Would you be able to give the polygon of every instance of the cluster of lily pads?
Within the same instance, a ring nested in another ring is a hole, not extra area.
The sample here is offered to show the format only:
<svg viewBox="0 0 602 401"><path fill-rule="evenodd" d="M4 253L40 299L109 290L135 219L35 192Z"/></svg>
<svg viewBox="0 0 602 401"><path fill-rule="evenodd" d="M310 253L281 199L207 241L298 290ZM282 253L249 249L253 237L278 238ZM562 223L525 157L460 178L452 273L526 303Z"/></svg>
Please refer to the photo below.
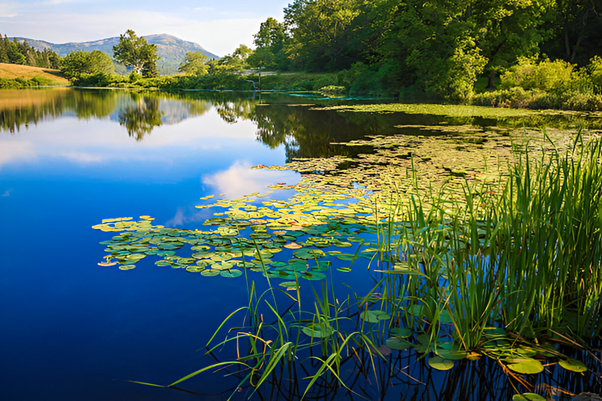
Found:
<svg viewBox="0 0 602 401"><path fill-rule="evenodd" d="M104 243L108 254L101 266L117 265L122 270L132 270L139 261L150 255L161 257L155 265L180 269L205 276L240 277L243 269L261 272L271 278L320 280L335 260L338 271L349 272L354 261L359 258L373 260L378 251L375 233L385 221L401 222L404 211L396 207L400 197L419 192L438 191L445 185L450 199L462 197L461 184L467 180L496 181L505 164L512 156L510 141L505 135L471 136L473 141L460 140L455 136L436 138L424 136L373 136L363 140L339 144L346 146L370 146L374 152L352 158L339 156L319 159L297 159L283 166L254 166L258 169L293 170L302 174L302 180L296 185L281 183L270 186L270 191L294 189L295 193L289 200L263 200L267 195L257 193L233 200L220 199L212 203L213 194L199 199L206 203L195 207L216 209L213 217L206 220L203 224L214 228L210 230L186 230L153 225L151 216L140 216L139 222L129 218L106 219L92 228L123 233ZM378 260L392 261L391 256L380 253ZM344 253L335 248L348 249Z"/></svg>

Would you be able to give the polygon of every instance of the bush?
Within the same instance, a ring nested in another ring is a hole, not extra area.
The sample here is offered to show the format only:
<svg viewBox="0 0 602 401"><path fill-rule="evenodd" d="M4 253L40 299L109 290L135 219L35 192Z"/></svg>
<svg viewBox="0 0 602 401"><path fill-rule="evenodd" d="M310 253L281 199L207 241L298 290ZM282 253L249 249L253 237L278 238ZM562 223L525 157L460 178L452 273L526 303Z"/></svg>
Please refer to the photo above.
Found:
<svg viewBox="0 0 602 401"><path fill-rule="evenodd" d="M320 88L319 91L320 93L327 96L340 96L344 95L347 91L347 89L343 86L338 86L331 85Z"/></svg>
<svg viewBox="0 0 602 401"><path fill-rule="evenodd" d="M574 66L567 62L560 60L551 61L548 59L538 63L534 58L519 58L519 63L501 76L501 89L508 89L514 87L520 87L526 90L538 90L556 93L560 93L570 88L573 77Z"/></svg>

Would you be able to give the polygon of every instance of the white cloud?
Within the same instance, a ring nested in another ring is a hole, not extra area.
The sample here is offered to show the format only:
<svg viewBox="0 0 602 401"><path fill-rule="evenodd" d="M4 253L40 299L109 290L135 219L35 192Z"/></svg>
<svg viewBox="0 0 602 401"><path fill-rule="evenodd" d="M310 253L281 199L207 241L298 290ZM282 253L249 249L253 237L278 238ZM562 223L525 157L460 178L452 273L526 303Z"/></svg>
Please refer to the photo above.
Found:
<svg viewBox="0 0 602 401"><path fill-rule="evenodd" d="M11 192L13 191L13 188L9 188L11 189L6 190L2 196L3 197L9 197Z"/></svg>

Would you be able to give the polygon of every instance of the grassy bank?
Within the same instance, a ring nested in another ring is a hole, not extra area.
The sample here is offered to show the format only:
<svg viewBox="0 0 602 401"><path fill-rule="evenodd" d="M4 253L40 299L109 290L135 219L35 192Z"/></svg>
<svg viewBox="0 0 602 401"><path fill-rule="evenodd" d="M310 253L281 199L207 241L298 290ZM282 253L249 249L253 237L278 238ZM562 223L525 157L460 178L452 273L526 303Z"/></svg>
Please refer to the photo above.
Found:
<svg viewBox="0 0 602 401"><path fill-rule="evenodd" d="M42 86L66 86L70 84L69 80L61 76L60 71L51 69L34 67L12 64L0 63L0 88L20 88Z"/></svg>
<svg viewBox="0 0 602 401"><path fill-rule="evenodd" d="M164 76L153 78L144 78L137 74L131 74L127 76L112 74L99 73L83 75L73 80L73 85L84 87L138 88L154 88L168 90L251 90L255 88L265 90L310 91L317 91L324 87L337 85L337 74L327 73L264 73L261 78L261 86L259 82L259 78L257 73L246 75L223 73L209 74L196 76L190 75L182 75Z"/></svg>

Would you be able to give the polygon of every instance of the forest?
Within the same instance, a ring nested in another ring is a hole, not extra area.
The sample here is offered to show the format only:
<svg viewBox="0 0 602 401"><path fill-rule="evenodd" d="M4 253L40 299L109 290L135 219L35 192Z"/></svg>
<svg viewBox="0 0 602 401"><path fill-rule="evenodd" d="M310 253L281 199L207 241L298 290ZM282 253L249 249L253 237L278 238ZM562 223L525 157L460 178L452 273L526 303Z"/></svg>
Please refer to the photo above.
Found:
<svg viewBox="0 0 602 401"><path fill-rule="evenodd" d="M19 42L15 37L12 41L6 35L2 38L0 34L0 63L4 63L26 65L35 67L59 69L61 59L58 54L48 49L44 49L43 51L38 50L28 44L27 41Z"/></svg>
<svg viewBox="0 0 602 401"><path fill-rule="evenodd" d="M444 0L426 1L408 0L403 2L387 0L296 0L284 9L284 21L279 22L270 17L263 23L255 37L256 51L249 58L249 63L279 70L328 71L346 71L345 83L350 85L351 92L397 95L413 91L451 99L466 99L472 96L477 78L486 76L488 89L492 89L500 82L496 79L521 61L526 64L525 58L531 59L533 63L549 60L560 60L570 69L587 66L591 59L602 54L602 3L595 0L480 0L474 1Z"/></svg>

